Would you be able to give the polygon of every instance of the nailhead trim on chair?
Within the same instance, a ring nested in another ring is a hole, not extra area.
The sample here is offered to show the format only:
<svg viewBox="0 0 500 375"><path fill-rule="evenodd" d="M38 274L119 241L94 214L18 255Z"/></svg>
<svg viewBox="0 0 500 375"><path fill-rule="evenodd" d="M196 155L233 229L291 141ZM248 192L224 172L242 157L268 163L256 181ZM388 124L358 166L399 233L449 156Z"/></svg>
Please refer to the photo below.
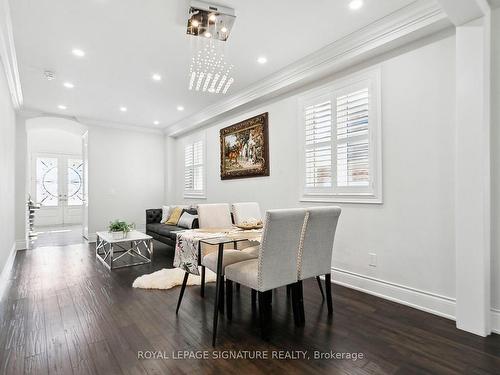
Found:
<svg viewBox="0 0 500 375"><path fill-rule="evenodd" d="M262 286L262 273L261 271L262 267L263 257L265 246L265 240L267 240L267 233L269 225L265 225L264 227L264 231L262 237L263 243L262 241L259 248L258 267L258 289L260 290ZM266 223L270 222L269 221L269 213L266 212Z"/></svg>
<svg viewBox="0 0 500 375"><path fill-rule="evenodd" d="M297 274L298 280L300 280L302 268L302 259L304 243L306 230L308 224L309 216L309 212L306 212L300 238L299 245L297 263Z"/></svg>

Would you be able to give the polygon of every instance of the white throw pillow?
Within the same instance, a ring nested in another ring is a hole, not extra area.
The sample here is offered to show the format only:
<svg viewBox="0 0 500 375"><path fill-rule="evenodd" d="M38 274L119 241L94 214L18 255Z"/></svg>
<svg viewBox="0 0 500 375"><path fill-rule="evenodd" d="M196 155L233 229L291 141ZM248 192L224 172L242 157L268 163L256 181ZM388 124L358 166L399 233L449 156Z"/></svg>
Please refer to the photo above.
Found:
<svg viewBox="0 0 500 375"><path fill-rule="evenodd" d="M171 210L170 206L162 206L162 214L161 223L163 223L167 221L170 215L170 210Z"/></svg>
<svg viewBox="0 0 500 375"><path fill-rule="evenodd" d="M193 224L193 221L199 217L196 215L189 214L188 212L183 212L177 224L178 227L186 228L187 229L191 229Z"/></svg>

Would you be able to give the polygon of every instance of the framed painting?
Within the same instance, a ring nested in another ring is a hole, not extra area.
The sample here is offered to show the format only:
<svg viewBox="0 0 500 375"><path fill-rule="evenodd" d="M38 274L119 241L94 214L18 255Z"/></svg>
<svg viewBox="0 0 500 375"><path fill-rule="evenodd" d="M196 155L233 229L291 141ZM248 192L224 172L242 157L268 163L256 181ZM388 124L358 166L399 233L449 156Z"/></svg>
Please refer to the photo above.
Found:
<svg viewBox="0 0 500 375"><path fill-rule="evenodd" d="M227 179L241 178L261 176L269 176L269 156L268 133L268 113L266 112L220 130L220 152L221 158L220 167L222 180Z"/></svg>

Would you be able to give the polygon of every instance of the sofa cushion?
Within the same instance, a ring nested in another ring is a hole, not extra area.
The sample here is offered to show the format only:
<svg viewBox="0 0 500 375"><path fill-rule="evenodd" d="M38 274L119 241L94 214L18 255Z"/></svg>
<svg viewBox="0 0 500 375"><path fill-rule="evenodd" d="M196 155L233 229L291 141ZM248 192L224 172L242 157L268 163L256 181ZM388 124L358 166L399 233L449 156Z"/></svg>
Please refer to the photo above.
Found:
<svg viewBox="0 0 500 375"><path fill-rule="evenodd" d="M176 233L171 233L174 231L185 230L185 228L183 228L176 226L168 225L159 223L156 223L152 224L147 224L146 227L147 231L150 231L175 240L176 238Z"/></svg>

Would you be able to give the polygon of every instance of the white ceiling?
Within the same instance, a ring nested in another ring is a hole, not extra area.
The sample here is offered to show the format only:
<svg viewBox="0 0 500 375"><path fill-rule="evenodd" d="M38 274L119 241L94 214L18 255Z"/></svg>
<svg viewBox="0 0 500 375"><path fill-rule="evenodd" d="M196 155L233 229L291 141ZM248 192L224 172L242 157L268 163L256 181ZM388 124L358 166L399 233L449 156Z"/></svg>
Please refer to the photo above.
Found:
<svg viewBox="0 0 500 375"><path fill-rule="evenodd" d="M161 128L200 111L226 96L192 92L187 89L189 64L192 51L192 37L185 35L188 0L11 0L12 22L25 108L47 112L133 125L155 127L152 122L159 119ZM349 0L225 0L217 3L236 9L237 18L232 33L226 45L226 59L234 65L235 82L227 95L237 92L301 58L413 2L413 0L365 0L365 4L359 11L351 11L348 6ZM56 72L56 79L48 82L42 75L46 69ZM87 53L83 58L75 58L70 51L78 47ZM160 73L163 78L161 82L154 82L151 78L152 73ZM268 64L260 65L256 61L259 56L267 56ZM75 88L67 89L61 84L66 81L74 82ZM67 110L57 109L58 104L66 104ZM176 111L179 104L186 108L183 112ZM120 112L120 106L127 106L128 112Z"/></svg>

